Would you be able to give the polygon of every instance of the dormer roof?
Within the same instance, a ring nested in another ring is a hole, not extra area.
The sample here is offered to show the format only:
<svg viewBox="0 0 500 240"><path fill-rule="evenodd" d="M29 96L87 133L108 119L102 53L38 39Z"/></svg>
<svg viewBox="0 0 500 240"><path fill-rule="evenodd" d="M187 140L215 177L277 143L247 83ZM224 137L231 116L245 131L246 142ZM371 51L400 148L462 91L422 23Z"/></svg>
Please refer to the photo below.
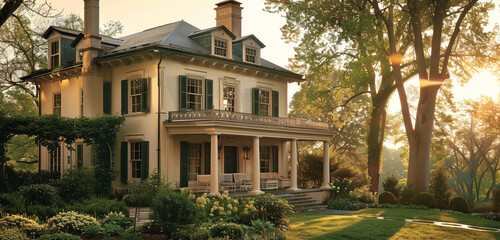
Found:
<svg viewBox="0 0 500 240"><path fill-rule="evenodd" d="M55 31L65 35L77 36L82 32L77 30L62 27L54 26L50 26L42 35L43 38L48 39L49 36Z"/></svg>
<svg viewBox="0 0 500 240"><path fill-rule="evenodd" d="M243 41L247 39L252 39L259 44L261 48L264 48L265 46L257 37L252 34L250 35L245 36L238 38L234 39L233 42L234 43L242 42Z"/></svg>
<svg viewBox="0 0 500 240"><path fill-rule="evenodd" d="M197 38L195 37L206 35L218 30L224 30L227 34L231 36L233 40L236 39L236 36L227 28L223 25L215 27L214 27L194 32L187 37L193 38Z"/></svg>
<svg viewBox="0 0 500 240"><path fill-rule="evenodd" d="M123 41L123 40L115 38L107 37L109 36L100 35L101 39L101 44L106 44L112 46L120 46ZM84 34L81 32L71 44L72 47L76 47L77 44L84 38Z"/></svg>

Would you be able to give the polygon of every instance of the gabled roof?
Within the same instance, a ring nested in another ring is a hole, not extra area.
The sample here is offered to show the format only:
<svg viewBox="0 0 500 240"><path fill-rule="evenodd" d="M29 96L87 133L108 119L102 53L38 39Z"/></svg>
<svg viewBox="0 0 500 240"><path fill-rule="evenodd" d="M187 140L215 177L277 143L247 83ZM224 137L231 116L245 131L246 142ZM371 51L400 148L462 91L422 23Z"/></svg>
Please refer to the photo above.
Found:
<svg viewBox="0 0 500 240"><path fill-rule="evenodd" d="M218 6L224 5L224 4L228 3L232 3L241 4L240 2L233 0L227 0L223 1L215 4Z"/></svg>
<svg viewBox="0 0 500 240"><path fill-rule="evenodd" d="M63 27L54 26L50 26L42 35L43 38L47 39L52 33L54 31L68 35L77 36L82 32L80 31Z"/></svg>
<svg viewBox="0 0 500 240"><path fill-rule="evenodd" d="M261 47L262 48L266 47L265 46L259 39L252 34L250 35L245 36L238 38L234 39L233 42L234 43L240 42L247 39L252 39L258 43Z"/></svg>
<svg viewBox="0 0 500 240"><path fill-rule="evenodd" d="M194 38L195 38L199 36L205 35L217 30L223 30L232 37L233 40L236 39L236 36L228 29L223 25L219 26L218 26L202 30L201 30L194 32L187 37Z"/></svg>
<svg viewBox="0 0 500 240"><path fill-rule="evenodd" d="M113 46L120 46L123 41L123 40L102 35L98 35L101 37L101 43ZM81 31L80 33L76 38L71 44L72 47L76 47L76 46L84 37L84 35Z"/></svg>

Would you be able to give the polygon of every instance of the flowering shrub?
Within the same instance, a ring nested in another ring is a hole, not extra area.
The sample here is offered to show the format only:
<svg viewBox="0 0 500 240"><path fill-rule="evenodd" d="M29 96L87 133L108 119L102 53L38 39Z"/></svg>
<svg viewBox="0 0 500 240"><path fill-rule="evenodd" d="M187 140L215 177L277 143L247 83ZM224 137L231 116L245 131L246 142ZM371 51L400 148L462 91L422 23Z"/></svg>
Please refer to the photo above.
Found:
<svg viewBox="0 0 500 240"><path fill-rule="evenodd" d="M264 221L268 221L272 223L280 230L286 230L289 222L289 214L293 212L291 207L285 199L278 198L273 195L269 194L260 195L254 196L251 199L255 201L254 205L257 210L257 219Z"/></svg>
<svg viewBox="0 0 500 240"><path fill-rule="evenodd" d="M220 238L237 239L241 239L243 236L243 230L241 226L237 224L231 223L220 223L212 226L209 231L210 231L210 237L215 238Z"/></svg>
<svg viewBox="0 0 500 240"><path fill-rule="evenodd" d="M35 220L23 217L24 216L16 215L8 215L0 219L0 228L14 228L18 229L22 232L26 233L28 236L32 237L36 237L40 236L43 232L43 226L39 225Z"/></svg>
<svg viewBox="0 0 500 240"><path fill-rule="evenodd" d="M343 198L347 198L349 196L350 192L354 190L354 186L350 180L345 179L341 180L335 179L330 182L330 187L331 187L330 191L333 199Z"/></svg>
<svg viewBox="0 0 500 240"><path fill-rule="evenodd" d="M60 213L53 217L49 219L47 223L47 227L55 231L60 232L64 232L74 234L80 234L89 226L93 224L98 224L97 220L93 217L86 215L80 214L73 211L65 212Z"/></svg>
<svg viewBox="0 0 500 240"><path fill-rule="evenodd" d="M13 228L1 228L0 226L0 239L5 240L29 240L29 239L26 234L22 232L17 229Z"/></svg>
<svg viewBox="0 0 500 240"><path fill-rule="evenodd" d="M349 197L348 197L350 200L357 201L367 204L372 204L377 202L377 194L361 190L362 189L355 189L354 191L350 192Z"/></svg>
<svg viewBox="0 0 500 240"><path fill-rule="evenodd" d="M256 212L256 208L254 206L254 201L250 199L234 199L230 197L227 191L226 191L221 194L217 193L213 196L208 197L206 193L200 197L196 198L196 206L201 209L204 217L214 222L219 221L224 221L242 223L248 222L252 219ZM195 197L191 195L189 196Z"/></svg>

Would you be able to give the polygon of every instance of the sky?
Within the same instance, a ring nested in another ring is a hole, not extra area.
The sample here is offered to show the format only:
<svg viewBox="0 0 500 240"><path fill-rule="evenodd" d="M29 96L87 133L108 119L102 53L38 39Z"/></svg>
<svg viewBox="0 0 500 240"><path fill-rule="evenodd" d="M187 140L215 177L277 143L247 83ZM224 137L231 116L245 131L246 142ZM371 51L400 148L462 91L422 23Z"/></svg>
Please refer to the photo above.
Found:
<svg viewBox="0 0 500 240"><path fill-rule="evenodd" d="M101 25L109 21L120 21L124 27L123 36L142 31L146 29L181 20L181 19L201 29L215 26L215 4L223 0L144 0L140 1L108 0L100 0L100 7ZM239 0L242 4L242 35L255 34L266 46L262 51L262 57L285 68L288 63L288 59L294 56L294 44L287 44L282 38L280 27L285 24L285 20L279 13L271 13L264 11L264 0ZM500 93L500 80L487 72L480 72L465 85L455 87L455 100L461 100L480 97L482 93L499 99ZM64 15L75 13L83 16L84 0L46 0ZM394 94L389 103L389 113L396 113L400 111L400 106L397 94ZM490 22L500 24L500 13L498 6L490 15ZM291 83L288 89L288 97L289 103L292 96L299 88L296 83ZM413 82L408 84L418 84L418 78Z"/></svg>

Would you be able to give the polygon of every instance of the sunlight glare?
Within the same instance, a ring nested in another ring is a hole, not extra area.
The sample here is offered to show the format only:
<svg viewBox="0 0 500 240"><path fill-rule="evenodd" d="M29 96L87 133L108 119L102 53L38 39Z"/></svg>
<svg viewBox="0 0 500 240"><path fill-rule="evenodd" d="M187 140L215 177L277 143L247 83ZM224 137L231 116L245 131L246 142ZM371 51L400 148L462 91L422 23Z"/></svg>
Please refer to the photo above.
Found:
<svg viewBox="0 0 500 240"><path fill-rule="evenodd" d="M458 85L454 87L455 96L457 100L462 101L468 99L479 99L482 95L487 96L499 100L500 94L500 79L498 79L490 72L486 70L478 73L473 76L470 81L462 86Z"/></svg>

